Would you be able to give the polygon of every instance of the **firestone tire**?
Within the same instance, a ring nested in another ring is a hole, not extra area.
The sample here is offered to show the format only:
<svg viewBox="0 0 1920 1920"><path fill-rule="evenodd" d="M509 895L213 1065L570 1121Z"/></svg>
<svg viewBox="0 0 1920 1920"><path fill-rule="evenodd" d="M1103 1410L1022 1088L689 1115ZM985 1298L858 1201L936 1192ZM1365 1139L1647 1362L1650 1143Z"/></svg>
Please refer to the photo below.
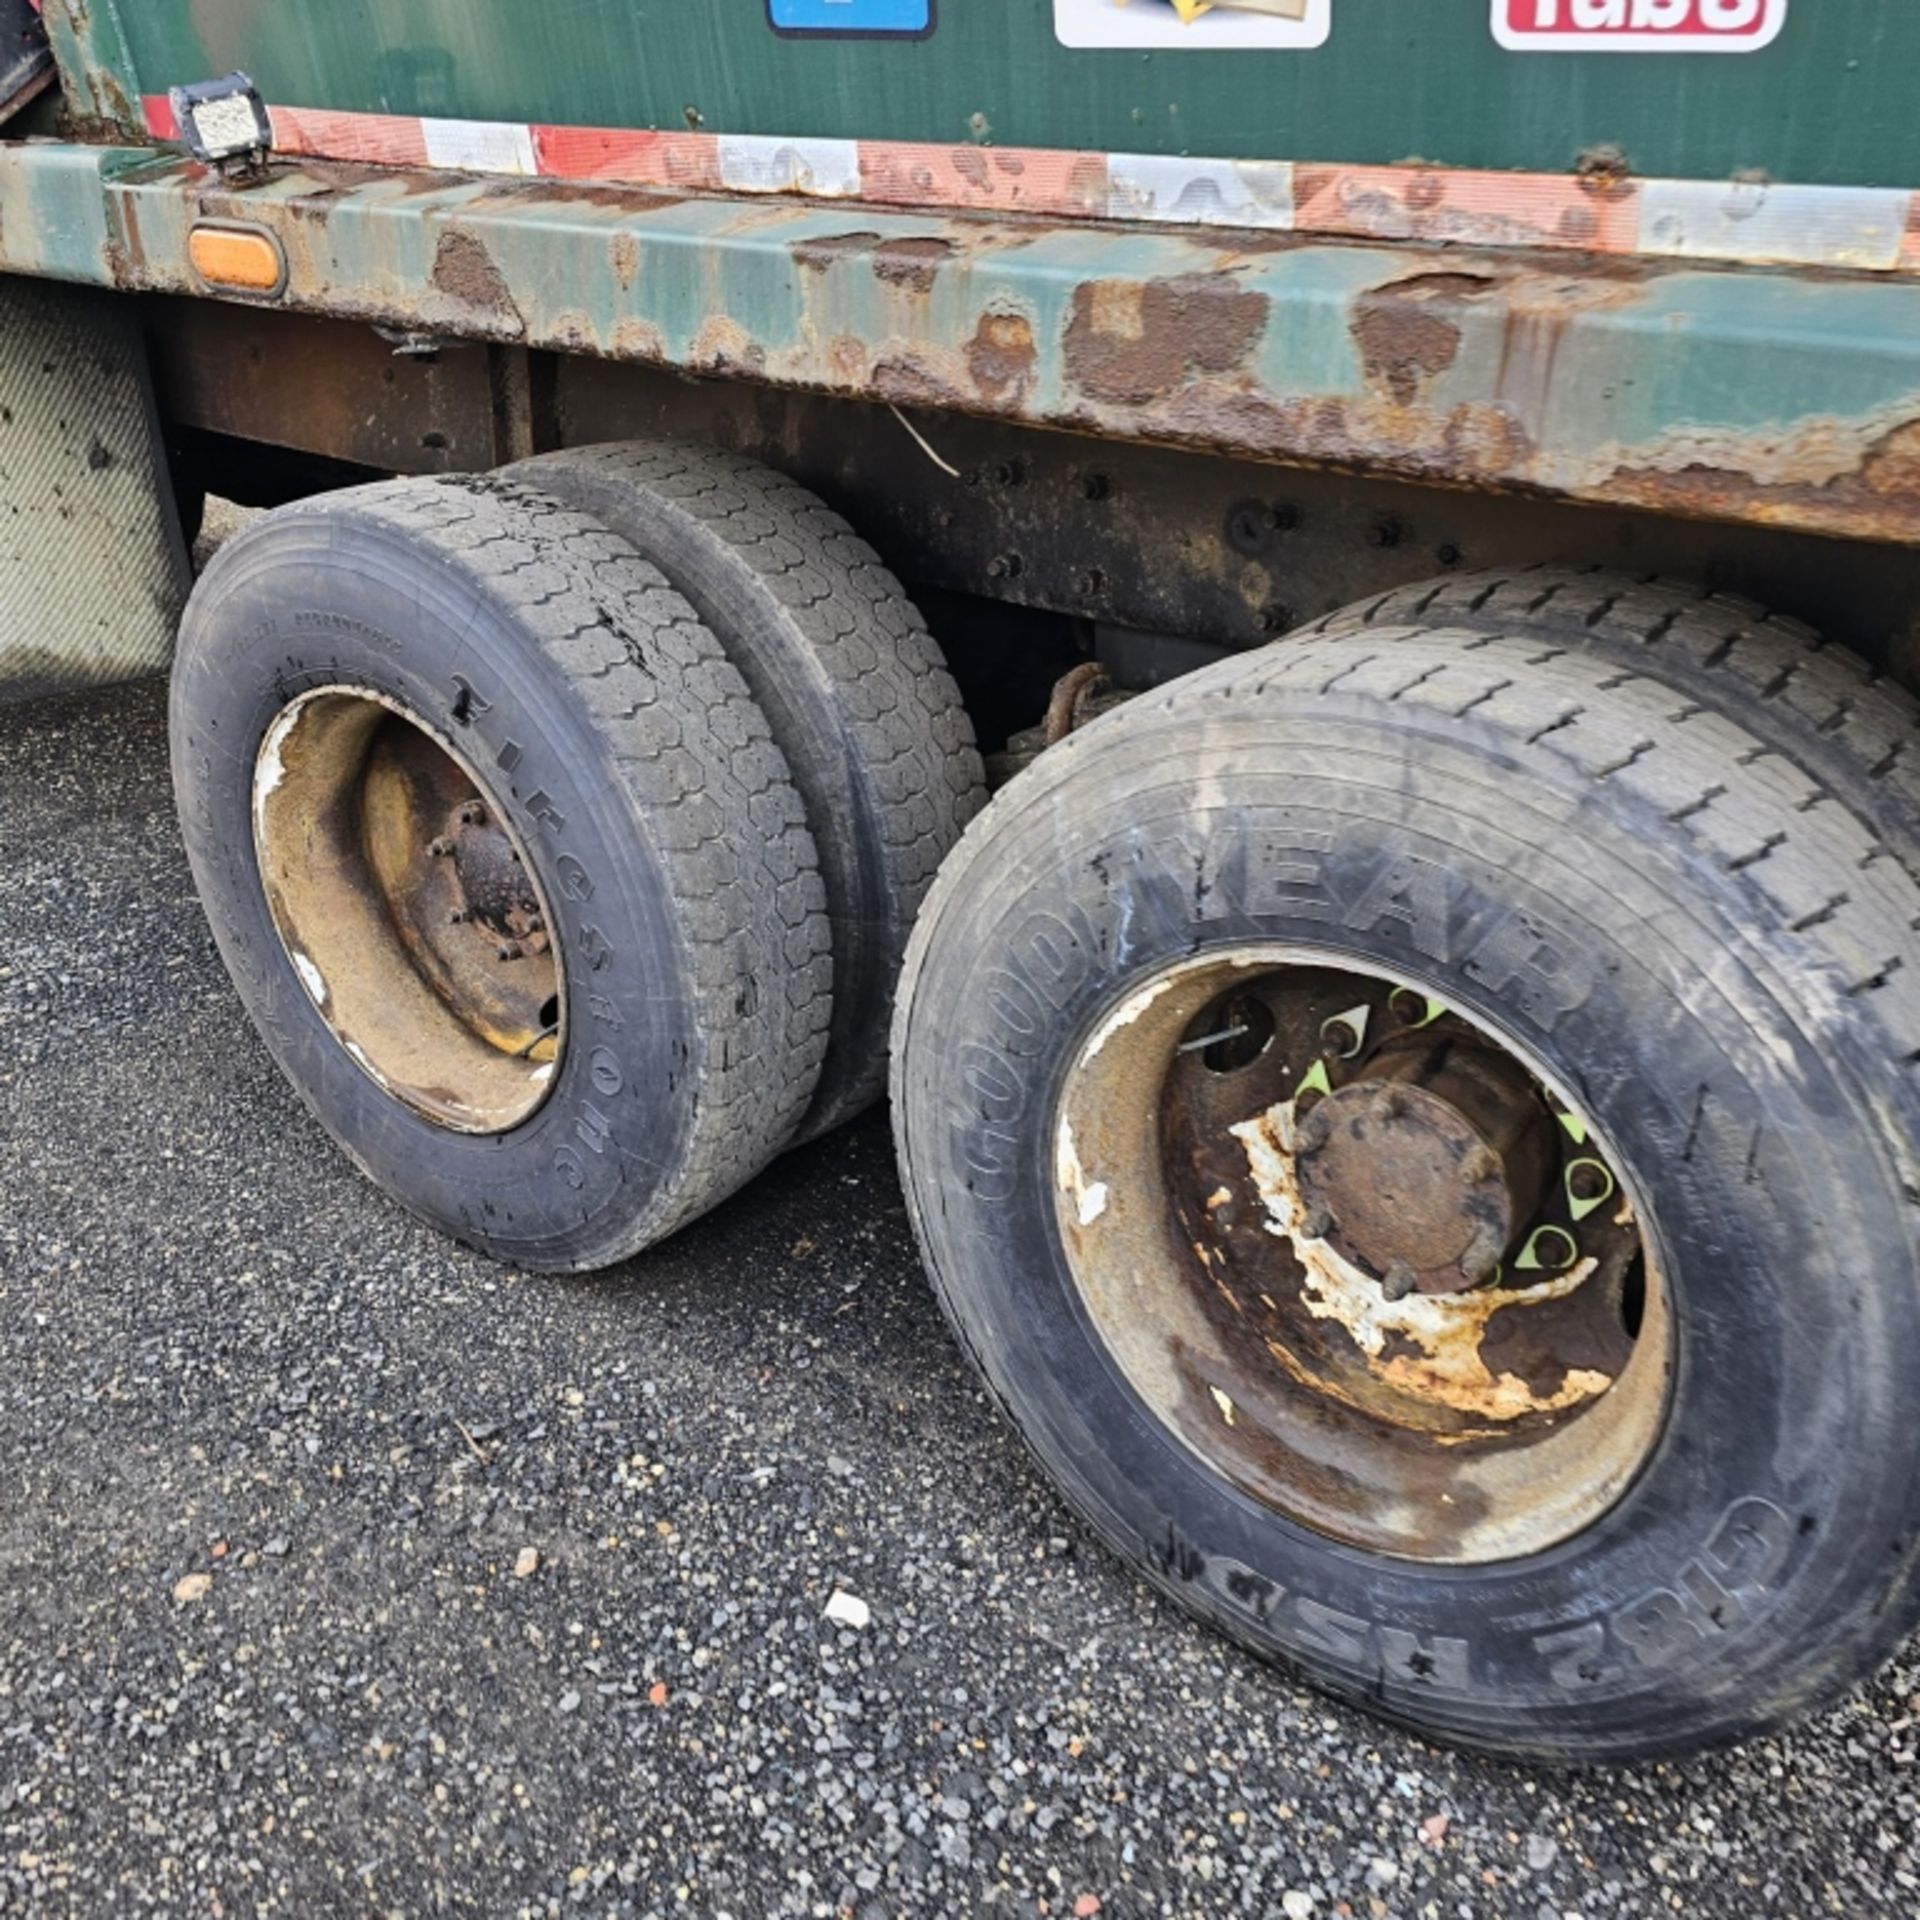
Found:
<svg viewBox="0 0 1920 1920"><path fill-rule="evenodd" d="M1303 639L1218 665L1099 721L1050 752L976 823L934 890L912 946L895 1025L894 1122L910 1212L944 1309L1012 1422L1091 1526L1160 1589L1258 1654L1292 1663L1329 1691L1451 1744L1560 1762L1617 1761L1733 1741L1831 1700L1890 1653L1920 1615L1920 1448L1910 1416L1920 1345L1914 1192L1920 1046L1920 890L1832 795L1729 723L1609 659L1474 632L1398 630ZM1069 1264L1057 1122L1069 1076L1164 970L1210 952L1263 943L1397 973L1523 1043L1583 1100L1649 1204L1675 1318L1665 1419L1639 1475L1596 1522L1525 1558L1444 1566L1352 1549L1248 1497L1157 1418L1101 1338Z"/></svg>
<svg viewBox="0 0 1920 1920"><path fill-rule="evenodd" d="M743 676L787 759L818 849L833 934L836 1004L828 1052L814 1103L795 1138L816 1138L885 1096L891 1003L912 923L940 865L986 797L971 721L923 618L875 553L818 497L772 468L731 452L676 443L632 442L566 450L508 469L596 518L630 541L689 600Z"/></svg>
<svg viewBox="0 0 1920 1920"><path fill-rule="evenodd" d="M817 1083L832 995L829 937L814 852L786 766L742 682L683 600L617 536L528 488L475 480L383 483L284 508L255 522L216 556L190 602L173 675L171 725L177 799L200 896L232 978L273 1056L326 1129L371 1178L418 1215L493 1257L535 1270L588 1270L618 1261L673 1232L746 1182L789 1142ZM502 1133L455 1132L401 1103L352 1059L283 945L264 890L253 819L262 741L304 693L338 685L369 691L480 767L555 910L570 1034L539 1110Z"/></svg>

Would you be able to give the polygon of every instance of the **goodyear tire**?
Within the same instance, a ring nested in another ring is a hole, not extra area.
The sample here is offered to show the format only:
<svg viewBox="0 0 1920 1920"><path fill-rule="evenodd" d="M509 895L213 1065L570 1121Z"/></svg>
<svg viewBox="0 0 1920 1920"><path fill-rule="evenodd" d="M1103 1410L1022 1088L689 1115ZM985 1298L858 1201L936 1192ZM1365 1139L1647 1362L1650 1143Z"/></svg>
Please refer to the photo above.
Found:
<svg viewBox="0 0 1920 1920"><path fill-rule="evenodd" d="M885 1095L890 1007L909 932L933 876L985 796L981 763L961 697L920 615L872 550L817 497L776 471L741 455L687 445L635 442L564 451L510 469L611 527L657 565L713 631L761 707L800 791L819 854L833 932L835 1009L826 1065L799 1139L822 1134Z"/></svg>
<svg viewBox="0 0 1920 1920"><path fill-rule="evenodd" d="M1080 1512L1130 1563L1201 1618L1340 1695L1448 1742L1553 1761L1619 1760L1737 1739L1830 1699L1887 1655L1916 1621L1920 1448L1907 1415L1920 1348L1915 1222L1920 892L1828 788L1717 714L1606 657L1474 632L1396 630L1305 638L1192 675L1055 748L975 825L936 886L913 942L895 1026L895 1127L913 1223L947 1314L1010 1418ZM1499 1220L1498 1258L1464 1236Z"/></svg>
<svg viewBox="0 0 1920 1920"><path fill-rule="evenodd" d="M668 1234L741 1185L785 1145L809 1104L823 1054L832 983L823 897L798 797L752 698L685 602L617 536L532 490L478 480L375 485L286 508L257 520L214 558L188 607L172 685L176 791L198 889L229 970L271 1053L325 1127L372 1179L421 1216L492 1256L534 1269L583 1270L617 1261Z"/></svg>

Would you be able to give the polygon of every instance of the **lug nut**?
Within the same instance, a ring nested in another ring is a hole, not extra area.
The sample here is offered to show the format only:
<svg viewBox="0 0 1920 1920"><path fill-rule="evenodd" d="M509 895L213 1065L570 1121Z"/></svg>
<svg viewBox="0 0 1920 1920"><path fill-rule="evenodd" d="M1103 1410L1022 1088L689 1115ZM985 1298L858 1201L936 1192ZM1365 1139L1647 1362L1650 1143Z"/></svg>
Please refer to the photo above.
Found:
<svg viewBox="0 0 1920 1920"><path fill-rule="evenodd" d="M1321 1106L1317 1105L1296 1125L1296 1155L1315 1153L1326 1145L1331 1133L1331 1122Z"/></svg>
<svg viewBox="0 0 1920 1920"><path fill-rule="evenodd" d="M1382 1287L1385 1298L1390 1302L1397 1302L1406 1298L1416 1290L1417 1276L1413 1268L1404 1260L1395 1260L1388 1267L1382 1279Z"/></svg>
<svg viewBox="0 0 1920 1920"><path fill-rule="evenodd" d="M455 852L455 842L449 837L439 837L430 843L429 851L431 856L437 858L447 858Z"/></svg>
<svg viewBox="0 0 1920 1920"><path fill-rule="evenodd" d="M449 912L449 923L456 926L468 924L473 917L472 910L464 908L455 908Z"/></svg>
<svg viewBox="0 0 1920 1920"><path fill-rule="evenodd" d="M508 942L500 945L497 949L497 958L502 962L514 962L523 958L523 948L517 943Z"/></svg>
<svg viewBox="0 0 1920 1920"><path fill-rule="evenodd" d="M1491 1227L1482 1225L1460 1260L1460 1270L1469 1287L1479 1287L1492 1277L1498 1268L1504 1245Z"/></svg>
<svg viewBox="0 0 1920 1920"><path fill-rule="evenodd" d="M484 806L478 802L470 802L462 805L458 811L457 818L461 824L472 826L484 823L486 815Z"/></svg>
<svg viewBox="0 0 1920 1920"><path fill-rule="evenodd" d="M1479 1185L1493 1180L1503 1172L1501 1159L1493 1150L1483 1144L1469 1153L1461 1165L1461 1175L1470 1185Z"/></svg>
<svg viewBox="0 0 1920 1920"><path fill-rule="evenodd" d="M1330 1211L1324 1205L1316 1204L1306 1208L1300 1221L1299 1230L1302 1237L1312 1240L1324 1240L1332 1229L1334 1223Z"/></svg>

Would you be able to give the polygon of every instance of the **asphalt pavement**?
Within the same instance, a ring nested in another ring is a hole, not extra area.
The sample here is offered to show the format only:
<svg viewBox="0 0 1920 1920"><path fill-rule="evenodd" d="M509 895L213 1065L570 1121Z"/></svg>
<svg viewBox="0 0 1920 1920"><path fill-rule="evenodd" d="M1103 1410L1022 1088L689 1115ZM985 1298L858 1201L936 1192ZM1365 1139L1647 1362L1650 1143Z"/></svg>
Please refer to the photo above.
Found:
<svg viewBox="0 0 1920 1920"><path fill-rule="evenodd" d="M196 905L173 820L157 683L0 712L0 1914L789 1915L1357 1916L1359 1920L1920 1914L1920 1646L1843 1707L1781 1739L1686 1764L1572 1777L1454 1757L1333 1706L1184 1621L1081 1532L992 1414L949 1340L914 1256L881 1115L787 1159L708 1221L610 1276L568 1283L503 1271L436 1238L367 1186L283 1087L230 992Z"/></svg>

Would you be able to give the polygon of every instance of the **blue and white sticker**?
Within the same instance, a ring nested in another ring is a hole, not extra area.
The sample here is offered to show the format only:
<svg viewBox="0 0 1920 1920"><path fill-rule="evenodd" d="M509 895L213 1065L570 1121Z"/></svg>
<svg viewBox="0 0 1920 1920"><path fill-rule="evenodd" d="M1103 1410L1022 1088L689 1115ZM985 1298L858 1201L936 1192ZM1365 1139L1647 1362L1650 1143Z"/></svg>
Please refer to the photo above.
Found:
<svg viewBox="0 0 1920 1920"><path fill-rule="evenodd" d="M1298 50L1319 48L1330 38L1333 0L1054 0L1056 35L1064 46L1079 49L1132 49L1157 51Z"/></svg>
<svg viewBox="0 0 1920 1920"><path fill-rule="evenodd" d="M769 0L769 17L776 31L795 35L923 37L933 30L935 0Z"/></svg>

